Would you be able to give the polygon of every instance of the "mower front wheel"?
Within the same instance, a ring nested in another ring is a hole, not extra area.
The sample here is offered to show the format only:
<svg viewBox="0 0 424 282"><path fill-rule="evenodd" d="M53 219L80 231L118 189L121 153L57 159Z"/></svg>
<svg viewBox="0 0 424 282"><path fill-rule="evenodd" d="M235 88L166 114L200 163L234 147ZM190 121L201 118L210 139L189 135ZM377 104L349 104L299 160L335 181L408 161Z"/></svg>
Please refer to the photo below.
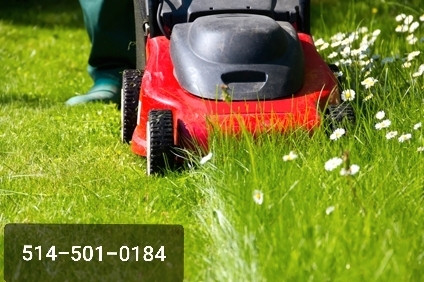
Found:
<svg viewBox="0 0 424 282"><path fill-rule="evenodd" d="M328 105L325 114L325 121L327 125L327 132L330 134L338 128L345 128L355 123L356 119L355 114L353 108L350 104L346 103L342 103L337 105Z"/></svg>
<svg viewBox="0 0 424 282"><path fill-rule="evenodd" d="M147 154L147 175L160 174L164 172L166 168L173 168L175 161L175 156L173 152L174 146L173 120L172 111L168 110L151 110L148 116L148 120L146 128Z"/></svg>

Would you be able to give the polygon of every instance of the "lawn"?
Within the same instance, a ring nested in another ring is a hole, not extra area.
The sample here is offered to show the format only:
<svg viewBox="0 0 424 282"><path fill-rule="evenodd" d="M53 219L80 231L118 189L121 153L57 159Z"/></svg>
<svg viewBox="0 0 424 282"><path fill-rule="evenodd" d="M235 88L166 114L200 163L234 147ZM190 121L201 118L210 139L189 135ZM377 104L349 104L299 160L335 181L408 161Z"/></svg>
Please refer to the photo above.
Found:
<svg viewBox="0 0 424 282"><path fill-rule="evenodd" d="M321 127L312 134L298 130L283 135L275 134L262 135L254 139L248 134L236 139L216 134L210 140L211 159L200 164L201 156L192 155L196 168L178 172L169 172L163 177L145 176L146 160L131 153L129 146L120 142L120 114L114 105L96 104L74 107L64 107L65 99L89 89L91 82L85 68L90 46L82 21L82 16L76 1L31 1L15 0L0 3L0 225L2 230L7 223L81 223L182 224L185 230L185 280L193 281L422 281L424 274L424 129L421 125L424 120L424 10L418 1L312 1L312 30L318 50L327 61L338 64L342 73L343 89L355 91L349 102L355 110L357 122L346 134L331 139ZM0 264L3 265L3 240L0 240Z"/></svg>

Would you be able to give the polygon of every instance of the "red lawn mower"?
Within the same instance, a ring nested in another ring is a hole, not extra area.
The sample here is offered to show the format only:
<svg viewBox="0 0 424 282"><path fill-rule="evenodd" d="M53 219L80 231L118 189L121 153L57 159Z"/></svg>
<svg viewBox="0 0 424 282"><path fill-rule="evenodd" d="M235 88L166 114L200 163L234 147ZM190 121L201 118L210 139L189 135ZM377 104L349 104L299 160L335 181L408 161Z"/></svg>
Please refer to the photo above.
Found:
<svg viewBox="0 0 424 282"><path fill-rule="evenodd" d="M147 174L159 173L176 162L174 148L203 148L206 152L211 128L218 128L230 134L236 134L245 129L252 133L275 131L282 132L300 127L310 131L319 126L324 118L332 129L345 119L352 123L355 118L351 106L340 101L339 80L334 75L338 68L326 64L317 52L310 34L310 0L236 0L232 1L214 0L134 0L136 28L137 70L124 70L121 107L122 115L122 142L131 142L131 148L136 154L147 157Z"/></svg>

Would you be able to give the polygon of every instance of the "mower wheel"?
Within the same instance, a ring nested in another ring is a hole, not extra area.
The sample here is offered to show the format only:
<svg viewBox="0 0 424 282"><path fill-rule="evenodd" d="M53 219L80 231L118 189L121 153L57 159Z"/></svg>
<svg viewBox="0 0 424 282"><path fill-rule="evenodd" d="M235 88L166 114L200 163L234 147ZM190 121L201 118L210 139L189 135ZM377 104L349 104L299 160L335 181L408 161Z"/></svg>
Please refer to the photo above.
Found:
<svg viewBox="0 0 424 282"><path fill-rule="evenodd" d="M145 66L146 59L145 54L146 49L145 48L147 35L148 33L146 29L146 25L149 21L149 18L146 12L146 0L133 0L134 10L135 28L136 50L136 65L137 69L144 70Z"/></svg>
<svg viewBox="0 0 424 282"><path fill-rule="evenodd" d="M172 110L150 110L148 117L146 137L147 145L147 175L156 174L162 174L166 168L173 168L175 161L175 156L173 152L174 145L173 122Z"/></svg>
<svg viewBox="0 0 424 282"><path fill-rule="evenodd" d="M354 111L351 105L347 103L343 103L336 105L328 105L325 114L325 120L327 124L327 131L330 135L336 128L346 128L355 123L356 120Z"/></svg>
<svg viewBox="0 0 424 282"><path fill-rule="evenodd" d="M125 143L129 143L131 141L133 133L137 124L137 111L139 99L139 95L142 73L138 70L132 70L124 70L123 75L123 79L121 97L121 141Z"/></svg>
<svg viewBox="0 0 424 282"><path fill-rule="evenodd" d="M137 123L137 111L139 99L139 94L142 74L141 71L132 69L130 70L124 70L123 74L123 78L121 94L121 141L124 143L128 143L131 141L133 133L136 127Z"/></svg>
<svg viewBox="0 0 424 282"><path fill-rule="evenodd" d="M339 75L340 71L340 69L337 65L333 64L328 64L328 66L337 79L338 81L339 86L341 89L341 85L343 81L343 77Z"/></svg>

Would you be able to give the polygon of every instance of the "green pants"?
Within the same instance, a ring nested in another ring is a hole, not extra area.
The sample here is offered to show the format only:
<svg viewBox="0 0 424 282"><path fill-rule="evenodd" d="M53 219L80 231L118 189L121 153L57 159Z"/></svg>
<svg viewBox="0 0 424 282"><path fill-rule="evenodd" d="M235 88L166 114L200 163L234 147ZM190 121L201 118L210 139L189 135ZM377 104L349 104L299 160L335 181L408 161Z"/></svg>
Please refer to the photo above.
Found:
<svg viewBox="0 0 424 282"><path fill-rule="evenodd" d="M94 81L103 78L114 79L121 80L121 72L125 69L135 68L136 59L135 54L135 35L134 12L132 0L79 0L83 13L85 25L91 42L91 50L88 62L88 71Z"/></svg>

